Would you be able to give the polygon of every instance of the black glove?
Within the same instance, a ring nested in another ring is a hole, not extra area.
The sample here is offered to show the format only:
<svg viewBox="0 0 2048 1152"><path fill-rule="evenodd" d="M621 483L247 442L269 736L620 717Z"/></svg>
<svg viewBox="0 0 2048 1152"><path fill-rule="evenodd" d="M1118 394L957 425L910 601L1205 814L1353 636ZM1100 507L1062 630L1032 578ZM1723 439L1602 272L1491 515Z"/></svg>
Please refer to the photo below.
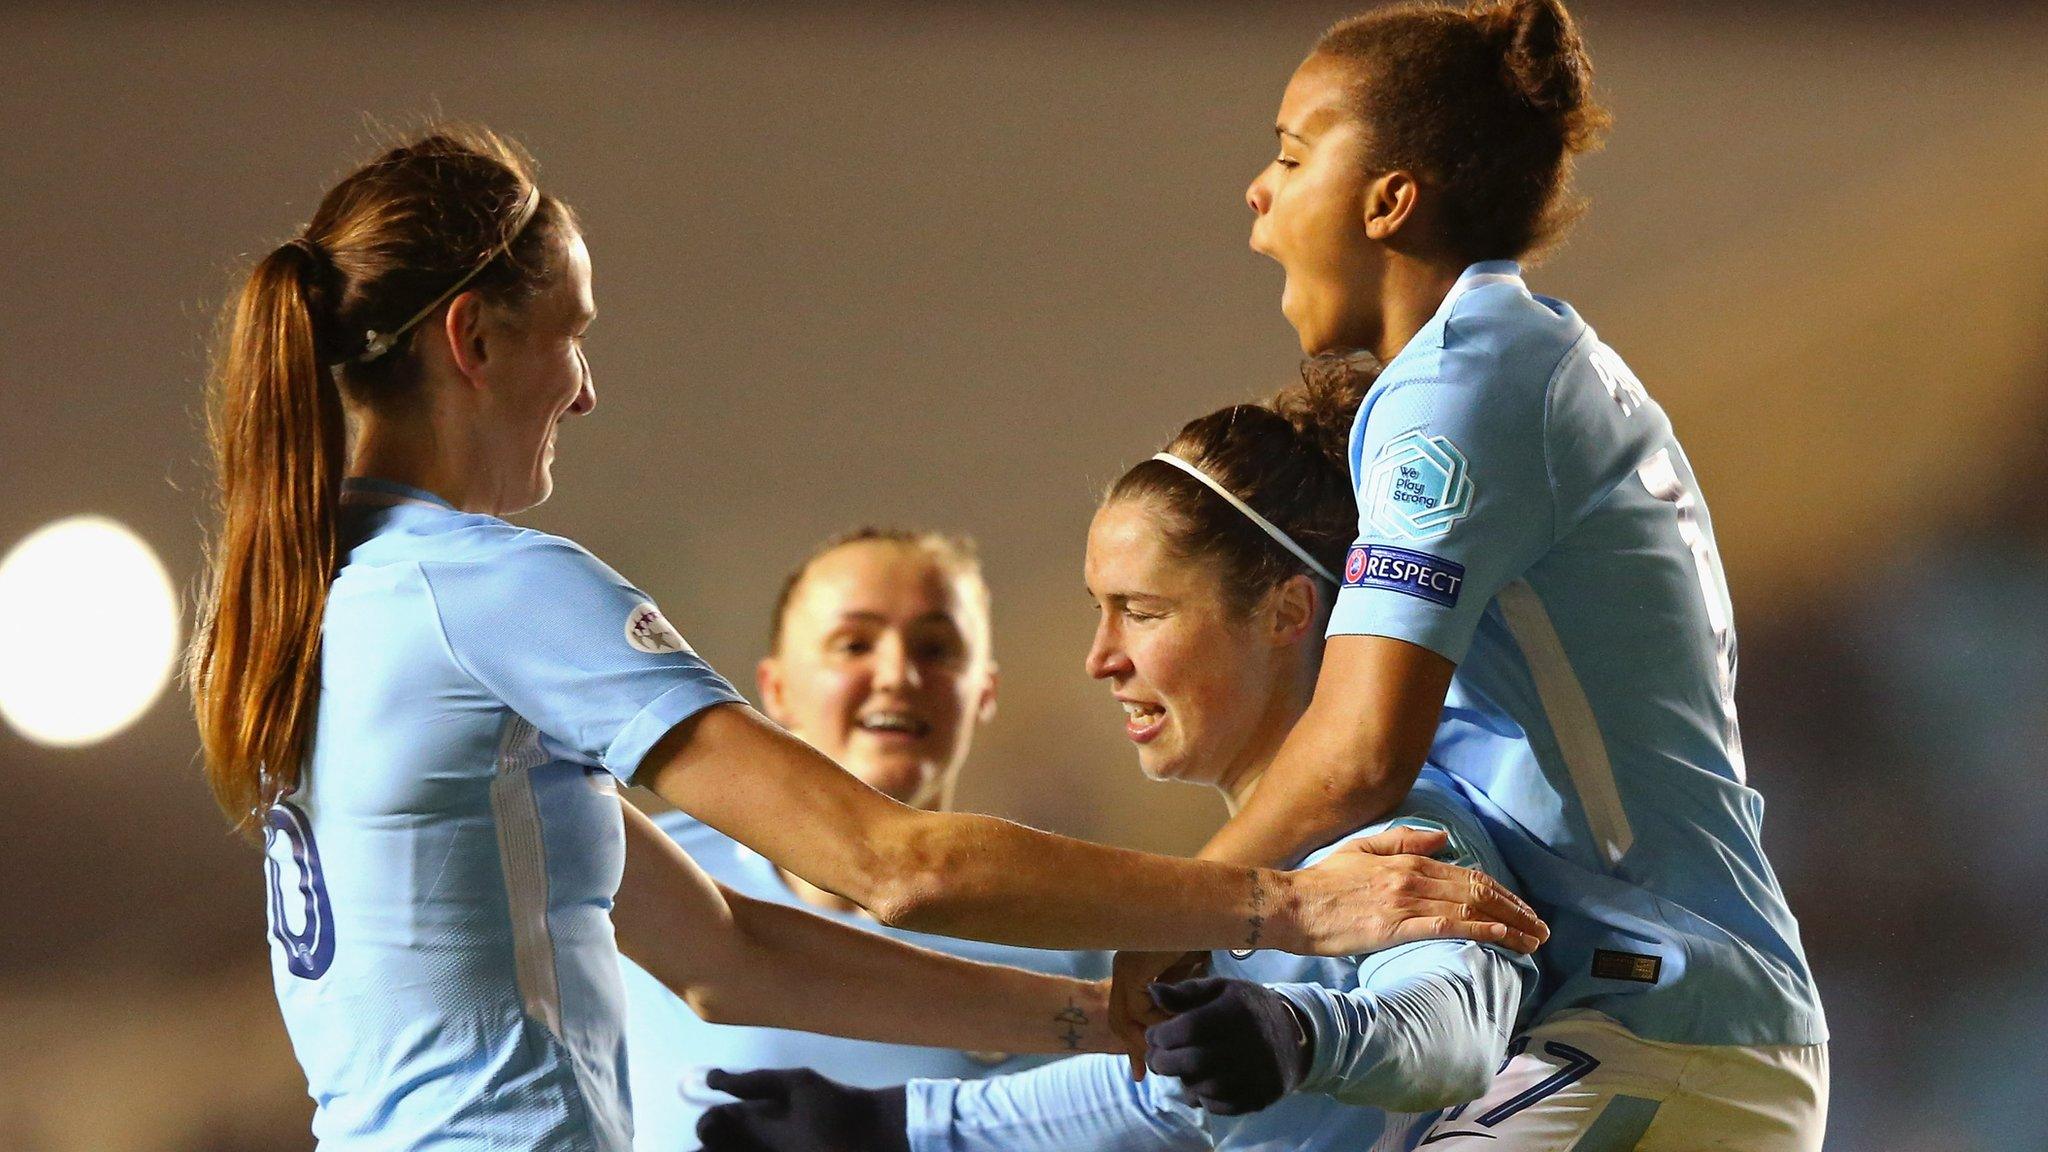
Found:
<svg viewBox="0 0 2048 1152"><path fill-rule="evenodd" d="M733 1073L715 1069L706 1076L707 1087L737 1097L739 1102L712 1107L699 1120L696 1133L706 1152L909 1152L905 1089L901 1086L876 1090L848 1087L807 1069L774 1069Z"/></svg>
<svg viewBox="0 0 2048 1152"><path fill-rule="evenodd" d="M1242 980L1212 977L1169 984L1156 983L1149 989L1156 1005L1175 1016L1146 1030L1148 1066L1153 1072L1179 1078L1196 1103L1216 1115L1240 1115L1268 1107L1301 1083L1311 1065L1314 1048L1295 1008L1282 996L1262 986Z"/></svg>

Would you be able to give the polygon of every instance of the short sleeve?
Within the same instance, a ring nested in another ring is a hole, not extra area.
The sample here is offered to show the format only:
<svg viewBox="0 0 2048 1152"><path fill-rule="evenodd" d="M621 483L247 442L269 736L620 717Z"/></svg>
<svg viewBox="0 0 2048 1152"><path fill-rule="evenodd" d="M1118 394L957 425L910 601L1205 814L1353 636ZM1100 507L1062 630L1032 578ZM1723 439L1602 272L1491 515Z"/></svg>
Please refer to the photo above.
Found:
<svg viewBox="0 0 2048 1152"><path fill-rule="evenodd" d="M453 659L484 689L556 743L629 783L648 749L675 724L713 704L745 701L695 653L647 596L582 548L558 537L524 531L490 560L422 565Z"/></svg>
<svg viewBox="0 0 2048 1152"><path fill-rule="evenodd" d="M1545 381L1488 380L1472 362L1477 357L1460 357L1438 378L1383 382L1361 413L1353 444L1354 478L1359 509L1358 536L1347 556L1328 634L1389 636L1428 648L1454 662L1461 662L1490 600L1538 559L1553 540L1554 515L1546 452ZM1451 378L1449 370L1460 363L1466 378Z"/></svg>

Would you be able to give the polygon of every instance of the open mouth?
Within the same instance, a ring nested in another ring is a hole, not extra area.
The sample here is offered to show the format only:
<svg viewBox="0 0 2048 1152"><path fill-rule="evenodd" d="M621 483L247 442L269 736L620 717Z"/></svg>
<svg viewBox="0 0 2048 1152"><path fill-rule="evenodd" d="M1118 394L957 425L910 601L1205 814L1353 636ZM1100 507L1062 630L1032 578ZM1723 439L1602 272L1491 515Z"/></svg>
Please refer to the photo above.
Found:
<svg viewBox="0 0 2048 1152"><path fill-rule="evenodd" d="M904 711L876 711L860 717L856 723L856 729L873 735L909 739L920 739L930 734L931 724L912 713Z"/></svg>
<svg viewBox="0 0 2048 1152"><path fill-rule="evenodd" d="M1155 738L1163 728L1166 714L1163 706L1141 701L1123 700L1119 701L1126 714L1126 731L1129 738L1136 743L1143 744Z"/></svg>

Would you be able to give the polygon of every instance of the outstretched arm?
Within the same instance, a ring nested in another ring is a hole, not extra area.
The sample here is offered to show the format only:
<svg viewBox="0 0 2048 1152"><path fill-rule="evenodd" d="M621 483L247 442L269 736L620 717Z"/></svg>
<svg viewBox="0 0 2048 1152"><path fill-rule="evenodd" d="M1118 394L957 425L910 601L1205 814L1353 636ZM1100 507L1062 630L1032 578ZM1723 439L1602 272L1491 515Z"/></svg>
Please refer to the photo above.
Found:
<svg viewBox="0 0 2048 1152"><path fill-rule="evenodd" d="M892 926L1034 947L1195 949L1259 947L1326 955L1353 954L1412 939L1456 935L1532 950L1542 929L1534 914L1506 889L1478 873L1422 858L1441 842L1401 846L1393 857L1348 851L1315 868L1283 873L1267 868L1156 856L1073 840L986 816L922 811L891 801L743 705L721 703L677 724L648 751L635 778L690 814L817 885L853 900Z"/></svg>
<svg viewBox="0 0 2048 1152"><path fill-rule="evenodd" d="M626 871L613 909L620 950L678 994L707 1021L805 1030L885 1042L968 1049L1044 1053L1117 1050L1106 1026L1105 991L1099 983L1047 975L940 954L807 912L742 896L718 885L646 816L622 800L627 830Z"/></svg>

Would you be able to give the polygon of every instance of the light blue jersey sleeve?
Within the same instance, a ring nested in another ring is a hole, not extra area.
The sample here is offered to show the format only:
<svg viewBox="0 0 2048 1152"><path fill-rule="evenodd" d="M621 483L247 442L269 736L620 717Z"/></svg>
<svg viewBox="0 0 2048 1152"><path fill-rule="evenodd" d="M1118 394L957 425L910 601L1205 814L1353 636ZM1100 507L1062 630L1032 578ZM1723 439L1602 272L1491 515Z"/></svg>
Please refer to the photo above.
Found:
<svg viewBox="0 0 2048 1152"><path fill-rule="evenodd" d="M1329 635L1377 634L1412 642L1461 663L1490 601L1543 555L1555 539L1557 517L1546 441L1548 381L1566 351L1547 330L1496 321L1487 311L1503 307L1493 296L1521 293L1515 287L1478 288L1415 337L1423 346L1401 355L1367 394L1352 432L1351 458L1359 510L1358 538L1348 553Z"/></svg>
<svg viewBox="0 0 2048 1152"><path fill-rule="evenodd" d="M506 541L484 560L421 564L453 659L476 682L538 730L567 757L605 768L621 781L630 782L647 750L676 723L715 703L744 702L742 697L695 653L643 592L573 542L538 532L512 530Z"/></svg>
<svg viewBox="0 0 2048 1152"><path fill-rule="evenodd" d="M1482 1093L1501 1063L1519 1015L1534 999L1536 979L1534 962L1510 952L1469 942L1427 941L1350 959L1301 958L1283 953L1216 954L1215 974L1263 982L1300 1008L1311 1029L1315 1054L1309 1074L1294 1096L1249 1117L1217 1117L1183 1101L1177 1079L1153 1075L1134 1085L1121 1056L1087 1056L979 1082L912 1080L907 1086L907 1126L913 1152L964 1152L1145 1149L1163 1152L1216 1147L1367 1149L1385 1125L1384 1111L1420 1112L1468 1100ZM1452 839L1442 859L1510 877L1483 826L1448 780L1428 768L1396 818L1359 831L1307 859L1306 865L1354 839L1398 826L1446 830Z"/></svg>
<svg viewBox="0 0 2048 1152"><path fill-rule="evenodd" d="M1463 1102L1481 1095L1500 1065L1522 1010L1533 1002L1538 975L1534 961L1511 951L1468 941L1432 939L1359 957L1356 986L1338 989L1320 981L1268 984L1300 1009L1312 1036L1313 1063L1298 1091L1326 1093L1344 1102L1400 1112L1419 1112ZM1446 831L1451 842L1438 858L1515 883L1492 841L1455 788L1427 769L1397 817L1354 833L1347 841L1398 826ZM1309 857L1311 864L1331 850Z"/></svg>
<svg viewBox="0 0 2048 1152"><path fill-rule="evenodd" d="M981 1081L913 1080L907 1086L906 1130L912 1152L1180 1152L1214 1148L1213 1118L1178 1098L1179 1081L1154 1075L1133 1083L1123 1056L1087 1055Z"/></svg>

